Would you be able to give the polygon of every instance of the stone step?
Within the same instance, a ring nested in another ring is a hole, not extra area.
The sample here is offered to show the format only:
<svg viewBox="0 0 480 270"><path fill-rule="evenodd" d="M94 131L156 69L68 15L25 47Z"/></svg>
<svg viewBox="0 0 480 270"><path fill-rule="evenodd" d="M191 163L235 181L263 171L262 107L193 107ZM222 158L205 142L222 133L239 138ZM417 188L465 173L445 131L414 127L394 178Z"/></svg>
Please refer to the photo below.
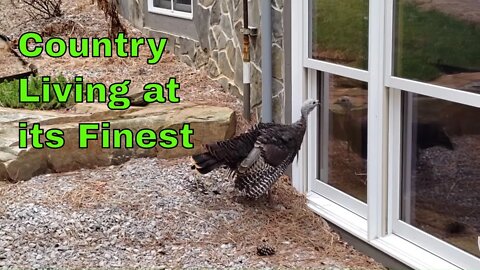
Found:
<svg viewBox="0 0 480 270"><path fill-rule="evenodd" d="M86 168L90 168L120 164L132 158L143 157L174 158L190 155L201 151L202 144L208 143L229 138L235 134L236 120L234 111L230 108L201 105L189 103L181 103L177 104L153 104L146 107L133 107L124 111L110 111L105 104L79 104L73 108L73 112L65 113L46 111L33 111L8 109L0 108L0 181L23 181L39 174L64 172ZM101 148L100 141L90 141L88 149L79 149L78 144L79 131L78 127L79 123L98 123L101 122L110 122L111 129L129 129L135 132L140 129L149 128L158 132L163 129L169 128L179 130L185 123L189 123L194 132L190 141L195 145L194 149L185 149L180 146L173 149L165 149L159 146L151 149L142 149L138 147L115 149L111 148L105 149ZM19 149L19 131L18 124L22 120L30 124L39 123L44 131L54 128L63 129L65 144L61 149L36 149L32 148L24 149Z"/></svg>

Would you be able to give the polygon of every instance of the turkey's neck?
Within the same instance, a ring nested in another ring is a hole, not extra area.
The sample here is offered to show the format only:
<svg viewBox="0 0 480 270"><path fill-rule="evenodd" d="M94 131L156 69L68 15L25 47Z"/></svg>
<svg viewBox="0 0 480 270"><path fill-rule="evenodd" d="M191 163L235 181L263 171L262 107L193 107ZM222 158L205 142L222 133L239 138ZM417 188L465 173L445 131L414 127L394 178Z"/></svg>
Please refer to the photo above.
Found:
<svg viewBox="0 0 480 270"><path fill-rule="evenodd" d="M307 124L307 116L302 115L300 119L295 122L294 125L296 128L299 136L303 136L306 130Z"/></svg>

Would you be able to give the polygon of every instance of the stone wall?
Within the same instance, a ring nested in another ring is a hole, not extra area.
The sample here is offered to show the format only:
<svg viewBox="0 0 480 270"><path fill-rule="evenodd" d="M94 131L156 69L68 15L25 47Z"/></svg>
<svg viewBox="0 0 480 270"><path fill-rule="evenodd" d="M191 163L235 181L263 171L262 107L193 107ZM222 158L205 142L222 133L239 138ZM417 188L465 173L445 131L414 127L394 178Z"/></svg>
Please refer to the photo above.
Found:
<svg viewBox="0 0 480 270"><path fill-rule="evenodd" d="M184 62L199 69L205 70L210 77L220 83L224 89L241 99L243 95L243 88L242 75L243 71L242 52L243 38L242 34L243 20L243 5L242 0L194 0L194 14L192 23L196 29L198 40L186 34L182 34L180 30L173 34L171 30L165 31L166 27L155 23L145 24L145 16L164 16L156 14L148 13L147 0L140 1L120 1L120 5L124 6L132 2L143 7L143 15L144 20L143 29L145 34L155 37L169 37L168 50L172 51ZM285 106L284 77L284 53L283 8L284 0L272 0L272 27L273 35L272 54L273 70L272 75L274 122L285 122L284 110ZM252 62L251 77L251 100L252 112L259 117L261 110L262 83L261 76L261 38L260 19L261 13L258 0L249 0L249 18L250 26L258 28L258 36L251 38L251 58ZM132 21L139 21L135 17L138 12L132 17L132 11L125 15L125 8L120 7L125 17Z"/></svg>

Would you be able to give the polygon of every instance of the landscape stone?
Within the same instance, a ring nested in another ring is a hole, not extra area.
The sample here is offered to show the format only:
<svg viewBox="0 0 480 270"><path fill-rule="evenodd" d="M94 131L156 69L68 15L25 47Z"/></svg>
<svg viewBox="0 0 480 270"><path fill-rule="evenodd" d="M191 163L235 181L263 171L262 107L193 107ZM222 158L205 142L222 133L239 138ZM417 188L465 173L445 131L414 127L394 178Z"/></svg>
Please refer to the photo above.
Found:
<svg viewBox="0 0 480 270"><path fill-rule="evenodd" d="M0 133L2 137L0 144L0 180L7 181L23 181L40 174L71 171L83 168L90 168L120 164L132 158L143 157L173 158L190 155L199 152L203 144L226 139L234 135L236 126L235 115L234 111L228 108L194 104L190 103L174 104L152 104L146 107L133 107L124 111L110 111L105 104L85 104L76 105L73 114L6 109L0 109ZM135 132L144 128L149 128L157 131L168 128L179 130L186 123L190 123L192 128L195 132L191 138L195 148L190 150L179 147L167 150L158 146L152 149L143 149L136 147L129 149L118 149L108 148L103 150L100 146L100 140L90 141L88 149L79 149L78 144L78 123L95 123L109 121L112 129L129 129ZM35 149L31 148L23 149L18 149L18 121L36 122L45 130L56 128L63 130L64 134L65 145L59 149Z"/></svg>

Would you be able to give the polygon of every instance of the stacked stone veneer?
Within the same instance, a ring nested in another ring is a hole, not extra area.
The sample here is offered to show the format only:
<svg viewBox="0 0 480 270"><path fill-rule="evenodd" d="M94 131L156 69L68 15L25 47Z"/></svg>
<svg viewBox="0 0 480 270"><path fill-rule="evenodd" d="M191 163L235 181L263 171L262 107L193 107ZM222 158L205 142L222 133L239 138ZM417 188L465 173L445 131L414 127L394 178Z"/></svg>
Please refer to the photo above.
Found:
<svg viewBox="0 0 480 270"><path fill-rule="evenodd" d="M194 9L193 22L198 35L198 40L162 31L162 25L151 25L143 28L146 35L169 38L168 50L172 51L184 62L199 69L204 69L211 78L218 81L224 89L242 99L243 94L242 69L242 55L243 37L242 33L243 23L243 11L242 0L193 0L197 5ZM283 7L284 0L272 0L272 22L273 42L272 47L273 75L273 100L274 122L284 122L284 78ZM262 77L261 72L261 48L260 9L258 0L249 0L250 10L249 25L258 28L258 36L251 38L251 104L253 113L259 117L261 110Z"/></svg>

